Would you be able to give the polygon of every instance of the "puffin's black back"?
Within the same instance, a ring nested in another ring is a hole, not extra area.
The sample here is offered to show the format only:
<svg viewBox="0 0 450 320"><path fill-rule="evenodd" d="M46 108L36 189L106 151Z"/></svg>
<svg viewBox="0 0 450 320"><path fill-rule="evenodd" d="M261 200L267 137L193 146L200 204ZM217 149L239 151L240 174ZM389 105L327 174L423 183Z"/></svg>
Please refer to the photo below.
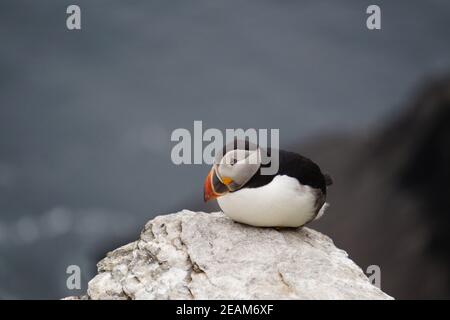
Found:
<svg viewBox="0 0 450 320"><path fill-rule="evenodd" d="M301 184L309 186L313 188L320 189L325 196L326 194L326 179L318 165L311 160L296 153L282 150L279 150L279 168L278 172L272 175L261 175L261 169L242 187L247 188L255 188L263 186L271 182L276 175L286 175L297 179ZM270 157L271 151L269 147L268 154ZM263 165L261 167L267 167L271 164Z"/></svg>

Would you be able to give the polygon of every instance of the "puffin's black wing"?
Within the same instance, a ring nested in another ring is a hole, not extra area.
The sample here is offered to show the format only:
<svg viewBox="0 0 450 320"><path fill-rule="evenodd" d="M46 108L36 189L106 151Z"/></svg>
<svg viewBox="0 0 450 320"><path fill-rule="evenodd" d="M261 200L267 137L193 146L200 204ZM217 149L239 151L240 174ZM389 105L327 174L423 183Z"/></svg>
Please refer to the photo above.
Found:
<svg viewBox="0 0 450 320"><path fill-rule="evenodd" d="M280 150L280 162L279 175L287 175L295 178L303 185L307 185L311 187L316 189L320 189L325 196L326 194L326 179L320 169L318 165L311 160L296 153Z"/></svg>
<svg viewBox="0 0 450 320"><path fill-rule="evenodd" d="M260 187L271 182L276 175L286 175L297 179L300 183L322 191L323 195L326 195L326 187L331 180L329 176L322 173L318 165L311 160L296 153L282 150L279 150L279 171L273 175L261 175L260 169L243 187L253 188ZM269 148L269 157L271 151ZM264 166L269 166L270 165L262 165Z"/></svg>

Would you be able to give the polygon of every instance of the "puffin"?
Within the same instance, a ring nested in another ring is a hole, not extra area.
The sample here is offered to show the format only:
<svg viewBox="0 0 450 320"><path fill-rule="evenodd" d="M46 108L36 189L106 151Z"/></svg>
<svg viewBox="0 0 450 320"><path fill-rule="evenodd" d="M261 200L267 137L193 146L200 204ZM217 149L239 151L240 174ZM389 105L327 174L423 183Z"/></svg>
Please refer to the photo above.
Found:
<svg viewBox="0 0 450 320"><path fill-rule="evenodd" d="M217 200L218 204L225 215L237 222L257 227L274 227L278 228L287 227L301 227L308 223L321 217L329 206L326 201L327 189L333 182L331 176L323 173L318 165L308 158L297 153L278 149L266 148L244 141L235 140L224 146L222 152L217 154L211 169L207 175L204 184L204 201ZM267 174L262 169L269 166L270 162L262 161L264 155L270 160L272 152L278 152L278 170L274 173Z"/></svg>

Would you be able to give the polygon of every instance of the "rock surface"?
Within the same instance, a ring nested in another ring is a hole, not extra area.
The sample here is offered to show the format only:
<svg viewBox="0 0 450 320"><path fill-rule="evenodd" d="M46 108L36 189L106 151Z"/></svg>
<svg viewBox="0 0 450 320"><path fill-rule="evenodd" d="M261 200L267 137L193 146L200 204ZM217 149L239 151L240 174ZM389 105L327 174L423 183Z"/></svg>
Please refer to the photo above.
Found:
<svg viewBox="0 0 450 320"><path fill-rule="evenodd" d="M98 274L89 282L87 294L89 299L390 299L390 297L371 284L360 268L350 260L345 252L336 248L330 239L318 232L308 228L296 229L287 229L257 228L235 223L220 213L198 213L185 210L179 213L160 216L147 223L138 240L108 253L106 258L98 263Z"/></svg>

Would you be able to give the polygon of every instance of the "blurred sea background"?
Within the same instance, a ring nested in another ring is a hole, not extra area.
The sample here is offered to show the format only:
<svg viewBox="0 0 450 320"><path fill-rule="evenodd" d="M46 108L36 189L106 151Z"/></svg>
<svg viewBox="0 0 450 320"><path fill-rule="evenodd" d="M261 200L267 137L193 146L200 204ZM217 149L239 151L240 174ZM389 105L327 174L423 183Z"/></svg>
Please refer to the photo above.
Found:
<svg viewBox="0 0 450 320"><path fill-rule="evenodd" d="M202 120L204 128L279 128L281 147L294 150L312 158L336 178L330 193L331 208L325 217L311 226L331 236L364 270L370 265L380 265L382 289L397 298L450 298L450 236L446 235L450 222L449 213L450 113L450 2L444 0L414 1L376 1L382 11L382 30L370 32L366 27L366 9L373 1L358 0L282 1L254 0L138 1L96 0L58 1L2 0L0 10L0 298L21 299L27 298L46 299L82 294L96 271L96 262L110 250L137 238L145 222L157 215L186 209L211 211L218 208L202 204L203 181L209 165L174 165L171 160L171 132L178 128L193 129L193 120ZM66 7L77 3L82 9L82 31L66 30ZM67 265L82 267L82 290L67 290Z"/></svg>

